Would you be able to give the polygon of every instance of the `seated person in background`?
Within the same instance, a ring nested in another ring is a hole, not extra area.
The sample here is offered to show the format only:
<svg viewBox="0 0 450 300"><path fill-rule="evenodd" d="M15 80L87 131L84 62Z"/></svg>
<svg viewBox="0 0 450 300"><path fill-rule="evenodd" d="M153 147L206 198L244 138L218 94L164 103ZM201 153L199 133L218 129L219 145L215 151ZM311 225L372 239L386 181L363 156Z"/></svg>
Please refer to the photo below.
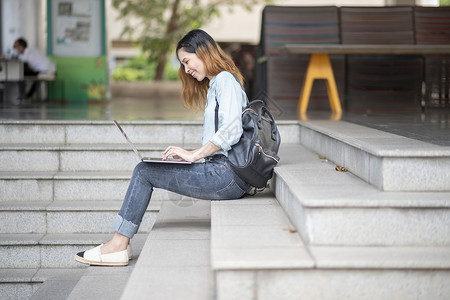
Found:
<svg viewBox="0 0 450 300"><path fill-rule="evenodd" d="M13 47L18 53L18 59L24 62L24 76L36 76L40 73L47 73L54 74L56 70L54 63L50 61L48 57L43 54L40 50L34 47L27 47L27 43L25 39L19 37L14 43ZM37 83L33 82L32 86L25 96L27 98L31 98L35 91ZM20 94L22 98L25 90L25 83L20 84Z"/></svg>

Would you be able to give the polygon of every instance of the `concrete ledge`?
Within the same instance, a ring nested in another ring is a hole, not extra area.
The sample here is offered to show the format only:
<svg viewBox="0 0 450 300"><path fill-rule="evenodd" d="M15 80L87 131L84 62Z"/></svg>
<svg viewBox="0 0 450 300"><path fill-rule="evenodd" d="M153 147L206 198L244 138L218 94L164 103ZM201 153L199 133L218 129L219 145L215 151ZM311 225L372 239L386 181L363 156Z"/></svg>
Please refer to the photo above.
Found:
<svg viewBox="0 0 450 300"><path fill-rule="evenodd" d="M445 270L450 273L450 247L323 247L311 246L309 249L311 254L314 258L316 267L320 269L362 269L366 270L373 269L383 269L388 270L392 269L419 270Z"/></svg>
<svg viewBox="0 0 450 300"><path fill-rule="evenodd" d="M112 81L110 84L111 93L111 97L116 98L145 98L147 99L151 97L168 97L179 98L181 91L181 81L175 81L139 81L135 82L117 81Z"/></svg>
<svg viewBox="0 0 450 300"><path fill-rule="evenodd" d="M301 143L305 146L348 170L378 188L385 191L450 191L450 147L439 146L403 137L377 130L341 121L300 121L301 129Z"/></svg>
<svg viewBox="0 0 450 300"><path fill-rule="evenodd" d="M265 300L275 299L279 300L308 299L338 300L343 299L355 300L362 299L375 299L379 300L388 299L447 299L450 292L448 284L450 277L450 272L442 270L370 270L356 269L352 270L296 269L289 270L252 270L237 272L231 270L222 272L217 275L217 299L221 300L232 299L248 300L252 299Z"/></svg>
<svg viewBox="0 0 450 300"><path fill-rule="evenodd" d="M307 245L334 246L450 246L450 192L423 192L419 193L405 192L383 192L370 185L348 172L339 172L335 170L335 164L318 156L301 146L284 146L281 150L280 157L284 158L276 168L273 183L274 190L276 197Z"/></svg>
<svg viewBox="0 0 450 300"><path fill-rule="evenodd" d="M384 299L394 296L399 299L414 297L445 299L449 290L446 282L450 277L450 247L337 247L304 245L302 241L282 212L277 200L269 194L262 194L257 197L247 197L241 200L213 202L211 211L212 223L212 264L216 280L216 299L290 299L317 299Z"/></svg>

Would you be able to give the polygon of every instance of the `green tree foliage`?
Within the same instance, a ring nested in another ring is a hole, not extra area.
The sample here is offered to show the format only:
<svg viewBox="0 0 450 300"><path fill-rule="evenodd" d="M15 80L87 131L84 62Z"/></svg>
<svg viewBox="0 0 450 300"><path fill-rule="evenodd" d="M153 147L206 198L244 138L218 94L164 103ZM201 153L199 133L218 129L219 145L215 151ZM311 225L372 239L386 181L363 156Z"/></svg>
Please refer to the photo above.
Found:
<svg viewBox="0 0 450 300"><path fill-rule="evenodd" d="M119 18L127 22L121 35L126 35L137 39L150 64L156 63L155 80L162 80L164 76L165 65L178 40L191 29L198 28L209 21L214 17L219 15L219 8L226 5L231 10L233 6L239 5L244 7L249 10L256 4L261 3L270 3L272 0L113 0L113 5L120 13ZM139 21L138 25L130 22L132 19Z"/></svg>
<svg viewBox="0 0 450 300"><path fill-rule="evenodd" d="M450 0L440 0L440 6L450 6Z"/></svg>
<svg viewBox="0 0 450 300"><path fill-rule="evenodd" d="M128 60L124 65L116 67L112 75L112 79L118 81L146 81L153 80L155 77L156 63L149 63L146 57L141 56ZM177 73L177 69L174 68L173 64L169 63L165 67L163 80L170 81L179 80Z"/></svg>

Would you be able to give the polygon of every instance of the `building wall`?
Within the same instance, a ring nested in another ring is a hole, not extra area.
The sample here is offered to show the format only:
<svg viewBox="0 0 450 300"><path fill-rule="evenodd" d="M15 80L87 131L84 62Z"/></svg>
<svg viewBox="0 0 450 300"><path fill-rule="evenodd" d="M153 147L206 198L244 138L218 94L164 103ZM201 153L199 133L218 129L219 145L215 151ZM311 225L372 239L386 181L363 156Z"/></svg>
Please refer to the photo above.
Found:
<svg viewBox="0 0 450 300"><path fill-rule="evenodd" d="M26 0L2 0L2 14L1 18L2 24L2 47L1 52L8 57L11 53L14 41L19 37L24 37L30 46L40 47L39 38L42 34L42 27L39 23L40 19L40 10L41 0L34 1Z"/></svg>

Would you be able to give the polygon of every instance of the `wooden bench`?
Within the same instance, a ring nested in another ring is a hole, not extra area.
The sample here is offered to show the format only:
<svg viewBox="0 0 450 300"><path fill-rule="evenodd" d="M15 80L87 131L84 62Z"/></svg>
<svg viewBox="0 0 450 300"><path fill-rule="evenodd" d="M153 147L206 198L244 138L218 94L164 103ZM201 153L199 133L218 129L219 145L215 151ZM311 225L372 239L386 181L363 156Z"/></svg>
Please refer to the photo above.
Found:
<svg viewBox="0 0 450 300"><path fill-rule="evenodd" d="M48 92L47 97L48 100L56 100L55 91L57 83L60 85L60 91L61 95L60 99L65 100L64 80L57 77L55 73L40 73L35 76L24 76L24 63L17 59L0 59L0 83L4 89L2 97L6 100L10 95L7 94L7 90L4 86L11 84L24 84L24 81L36 82L37 87L34 96L34 100L41 101L42 99L42 94L41 85L45 84ZM18 96L24 96L23 94Z"/></svg>
<svg viewBox="0 0 450 300"><path fill-rule="evenodd" d="M34 94L34 100L39 101L43 101L42 92L42 84L44 84L46 88L46 93L45 98L50 101L57 99L55 89L56 91L56 85L60 85L60 95L59 99L64 101L65 97L64 80L57 77L55 73L40 73L36 76L27 76L23 78L27 81L36 82L37 88L36 86L36 91Z"/></svg>

